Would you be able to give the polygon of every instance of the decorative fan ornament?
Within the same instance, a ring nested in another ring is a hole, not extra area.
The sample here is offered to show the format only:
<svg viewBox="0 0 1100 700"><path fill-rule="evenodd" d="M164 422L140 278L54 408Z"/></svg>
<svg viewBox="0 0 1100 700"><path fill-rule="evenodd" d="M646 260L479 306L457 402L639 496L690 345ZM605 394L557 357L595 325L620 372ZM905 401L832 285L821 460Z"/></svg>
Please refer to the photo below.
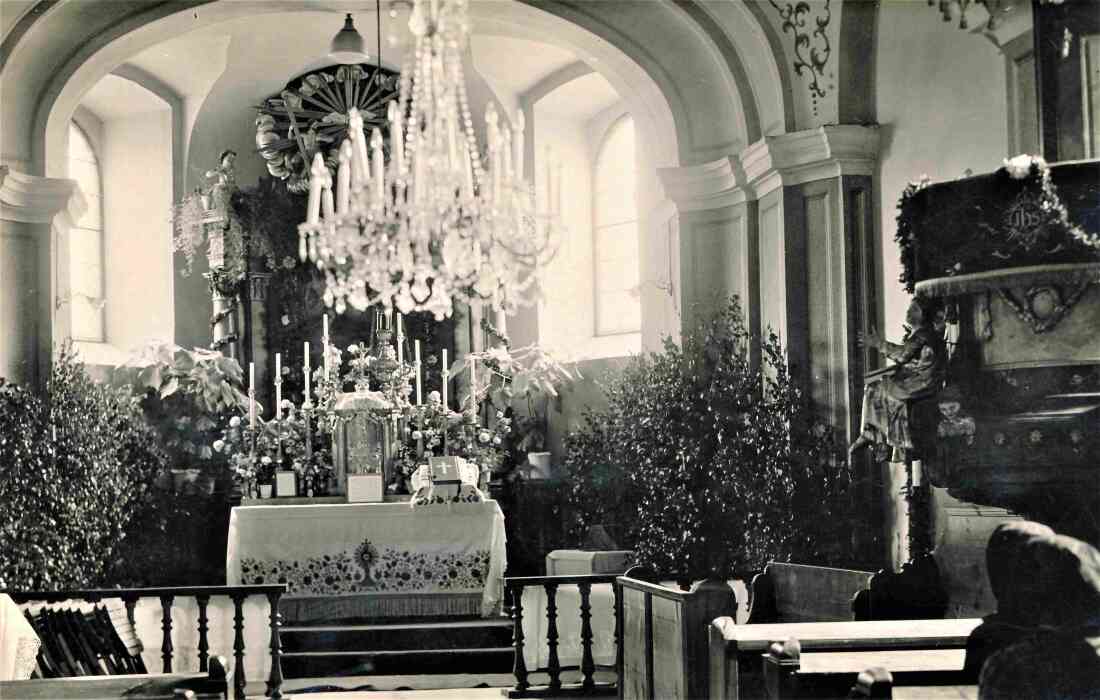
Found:
<svg viewBox="0 0 1100 700"><path fill-rule="evenodd" d="M257 150L266 162L269 173L287 182L288 190L305 193L309 187L309 167L315 154L320 153L334 172L337 164L338 146L347 136L349 110L356 107L368 128L385 125L387 103L397 97L399 73L376 66L342 65L328 67L291 81L279 95L267 98L257 109L259 113L255 121Z"/></svg>

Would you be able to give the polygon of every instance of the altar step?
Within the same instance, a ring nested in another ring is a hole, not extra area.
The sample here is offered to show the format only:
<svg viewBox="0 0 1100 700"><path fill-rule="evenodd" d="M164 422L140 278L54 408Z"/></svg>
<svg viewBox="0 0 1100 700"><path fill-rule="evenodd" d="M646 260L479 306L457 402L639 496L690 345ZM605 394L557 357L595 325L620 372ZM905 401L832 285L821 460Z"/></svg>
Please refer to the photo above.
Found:
<svg viewBox="0 0 1100 700"><path fill-rule="evenodd" d="M376 621L359 624L290 624L283 627L280 634L283 650L282 668L286 678L310 678L340 676L396 675L400 674L507 673L512 669L513 653L511 644L512 624L507 618L439 619Z"/></svg>

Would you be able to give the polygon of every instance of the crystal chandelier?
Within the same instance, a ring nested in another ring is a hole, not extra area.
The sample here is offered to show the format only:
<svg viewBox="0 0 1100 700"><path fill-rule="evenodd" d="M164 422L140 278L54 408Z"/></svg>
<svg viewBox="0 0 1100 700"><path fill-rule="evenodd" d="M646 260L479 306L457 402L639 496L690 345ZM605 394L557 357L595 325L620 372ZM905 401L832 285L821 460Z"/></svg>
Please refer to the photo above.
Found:
<svg viewBox="0 0 1100 700"><path fill-rule="evenodd" d="M361 310L377 303L403 312L431 311L438 320L453 314L453 302L487 305L507 312L535 300L539 270L551 259L558 236L553 218L537 214L532 189L524 180L524 121L520 111L512 129L502 123L492 103L486 111L487 157L483 160L474 132L462 66L469 30L465 0L414 0L408 25L415 40L400 77L399 99L388 104L389 158L386 162L382 132L375 127L368 138L359 110L350 109L348 136L341 145L335 178L319 154L312 162L307 221L299 226L300 255L322 268L326 279L325 303L342 313L348 305Z"/></svg>

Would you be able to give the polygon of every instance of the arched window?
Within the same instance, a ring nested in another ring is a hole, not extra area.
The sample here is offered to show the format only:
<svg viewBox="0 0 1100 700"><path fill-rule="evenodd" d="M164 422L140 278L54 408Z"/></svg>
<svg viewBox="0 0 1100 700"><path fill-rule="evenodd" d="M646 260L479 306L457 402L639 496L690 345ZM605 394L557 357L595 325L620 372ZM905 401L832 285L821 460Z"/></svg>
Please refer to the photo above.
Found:
<svg viewBox="0 0 1100 700"><path fill-rule="evenodd" d="M105 342L104 301L103 209L102 204L103 194L99 160L85 133L75 122L71 122L69 132L69 174L78 184L87 204L87 209L70 234L69 254L70 270L70 296L72 312L72 337L77 340L97 342Z"/></svg>
<svg viewBox="0 0 1100 700"><path fill-rule="evenodd" d="M597 336L640 332L641 326L639 283L639 240L636 192L635 130L633 120L625 115L609 128L599 149L595 164L593 214L594 221L595 331Z"/></svg>

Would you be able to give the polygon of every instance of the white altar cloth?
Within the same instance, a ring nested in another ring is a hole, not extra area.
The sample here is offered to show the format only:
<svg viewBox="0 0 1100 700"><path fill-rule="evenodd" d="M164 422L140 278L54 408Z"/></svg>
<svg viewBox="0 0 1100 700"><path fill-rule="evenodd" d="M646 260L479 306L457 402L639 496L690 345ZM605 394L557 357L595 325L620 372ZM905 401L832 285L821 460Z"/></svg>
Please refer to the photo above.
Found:
<svg viewBox="0 0 1100 700"><path fill-rule="evenodd" d="M529 671L549 668L549 652L546 636L548 622L546 617L547 599L545 589L540 586L529 586L524 588L522 597L525 665ZM580 595L578 585L560 585L556 591L558 644L558 657L561 666L580 666L583 652L581 640ZM590 596L594 663L598 666L615 666L616 650L614 635L614 597L611 584L594 584Z"/></svg>
<svg viewBox="0 0 1100 700"><path fill-rule="evenodd" d="M230 520L227 557L228 584L286 583L289 587L280 609L288 620L447 615L491 615L499 613L503 592L503 576L506 565L504 519L496 501L411 507L405 503L368 503L312 505L266 505L233 508Z"/></svg>

